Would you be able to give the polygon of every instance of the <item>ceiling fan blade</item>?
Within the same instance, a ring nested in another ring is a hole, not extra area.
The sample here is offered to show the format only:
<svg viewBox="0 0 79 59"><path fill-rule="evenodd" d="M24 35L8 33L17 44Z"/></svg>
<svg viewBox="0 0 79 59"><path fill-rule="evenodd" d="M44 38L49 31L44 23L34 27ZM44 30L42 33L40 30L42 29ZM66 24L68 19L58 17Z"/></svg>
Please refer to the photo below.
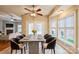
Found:
<svg viewBox="0 0 79 59"><path fill-rule="evenodd" d="M35 14L42 16L43 16L43 14L37 13Z"/></svg>
<svg viewBox="0 0 79 59"><path fill-rule="evenodd" d="M35 11L38 12L42 10L40 8Z"/></svg>
<svg viewBox="0 0 79 59"><path fill-rule="evenodd" d="M27 10L29 10L27 11L34 12L30 10L31 9L25 8L23 9Z"/></svg>

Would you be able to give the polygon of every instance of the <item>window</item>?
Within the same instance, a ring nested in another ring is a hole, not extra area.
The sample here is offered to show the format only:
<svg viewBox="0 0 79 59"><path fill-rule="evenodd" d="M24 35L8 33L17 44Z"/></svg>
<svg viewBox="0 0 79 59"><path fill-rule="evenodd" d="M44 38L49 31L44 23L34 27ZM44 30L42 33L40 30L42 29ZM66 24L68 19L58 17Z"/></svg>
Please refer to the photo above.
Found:
<svg viewBox="0 0 79 59"><path fill-rule="evenodd" d="M22 25L20 24L19 23L17 31L20 32L22 32Z"/></svg>
<svg viewBox="0 0 79 59"><path fill-rule="evenodd" d="M42 34L42 29L43 31L42 26L42 24L39 23L35 25L36 31L37 29L37 34Z"/></svg>
<svg viewBox="0 0 79 59"><path fill-rule="evenodd" d="M58 38L62 41L64 42L65 33L64 29L58 29Z"/></svg>
<svg viewBox="0 0 79 59"><path fill-rule="evenodd" d="M57 26L56 27L57 21L55 19L51 19L50 22L51 23L51 27L56 28Z"/></svg>
<svg viewBox="0 0 79 59"><path fill-rule="evenodd" d="M43 28L42 23L35 23L33 26L33 23L29 23L29 27L28 31L29 29L29 34L33 34L32 31L34 27L37 31L37 34L43 34L43 30L42 26Z"/></svg>
<svg viewBox="0 0 79 59"><path fill-rule="evenodd" d="M64 27L65 29L65 24L64 19L60 19L58 22L58 36L59 40L63 41L64 43L65 39L65 32Z"/></svg>
<svg viewBox="0 0 79 59"><path fill-rule="evenodd" d="M29 30L29 34L33 34L32 31L33 27L33 23L29 23L29 27L28 25L29 29L28 27Z"/></svg>
<svg viewBox="0 0 79 59"><path fill-rule="evenodd" d="M75 22L74 15L69 15L71 16L66 17L65 21L66 23L66 43L71 46L74 46L75 44Z"/></svg>
<svg viewBox="0 0 79 59"><path fill-rule="evenodd" d="M66 18L58 20L58 38L62 41L69 45L70 46L74 46L75 42L75 27L74 23L75 25L74 15L69 15L71 16L67 16ZM66 37L66 38L65 39L65 37Z"/></svg>
<svg viewBox="0 0 79 59"><path fill-rule="evenodd" d="M74 27L74 17L72 16L68 16L66 19L66 27Z"/></svg>
<svg viewBox="0 0 79 59"><path fill-rule="evenodd" d="M75 40L74 35L75 37L74 33L75 34L73 29L67 29L66 32L66 41L68 42L65 42L71 46L75 45L74 44L74 38Z"/></svg>
<svg viewBox="0 0 79 59"><path fill-rule="evenodd" d="M52 37L56 37L57 36L57 32L55 28L54 30L52 27L51 31Z"/></svg>
<svg viewBox="0 0 79 59"><path fill-rule="evenodd" d="M50 33L52 36L53 37L57 37L57 20L53 19L51 19L50 22Z"/></svg>
<svg viewBox="0 0 79 59"><path fill-rule="evenodd" d="M78 24L78 31L76 31L76 23L75 14L74 13L72 14L67 16L63 18L61 18L61 16L57 18L60 18L56 21L55 19L50 19L49 25L50 27L50 34L52 34L52 36L56 36L60 41L64 42L65 46L67 46L66 49L68 46L68 49L72 49L75 50L76 44L76 32L78 32L79 30L79 23ZM79 32L78 34L78 39L79 37ZM79 49L79 45L78 43L78 47ZM78 23L79 21L79 20L78 18ZM57 24L57 29L56 27ZM79 42L79 39L78 40Z"/></svg>
<svg viewBox="0 0 79 59"><path fill-rule="evenodd" d="M58 22L58 27L60 28L64 28L65 23L64 20L65 19L60 19Z"/></svg>

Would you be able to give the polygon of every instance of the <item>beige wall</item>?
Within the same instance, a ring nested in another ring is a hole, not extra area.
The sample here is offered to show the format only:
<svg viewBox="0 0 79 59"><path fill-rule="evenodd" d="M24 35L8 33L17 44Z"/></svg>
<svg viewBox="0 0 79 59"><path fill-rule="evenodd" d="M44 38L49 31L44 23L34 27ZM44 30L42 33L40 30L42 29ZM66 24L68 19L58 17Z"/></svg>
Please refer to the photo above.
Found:
<svg viewBox="0 0 79 59"><path fill-rule="evenodd" d="M26 16L22 16L22 33L26 34L26 24L25 26L26 22Z"/></svg>
<svg viewBox="0 0 79 59"><path fill-rule="evenodd" d="M38 16L34 18L30 16L22 16L22 32L27 35L28 35L28 23L42 23L43 25L43 34L48 33L48 20L47 16Z"/></svg>

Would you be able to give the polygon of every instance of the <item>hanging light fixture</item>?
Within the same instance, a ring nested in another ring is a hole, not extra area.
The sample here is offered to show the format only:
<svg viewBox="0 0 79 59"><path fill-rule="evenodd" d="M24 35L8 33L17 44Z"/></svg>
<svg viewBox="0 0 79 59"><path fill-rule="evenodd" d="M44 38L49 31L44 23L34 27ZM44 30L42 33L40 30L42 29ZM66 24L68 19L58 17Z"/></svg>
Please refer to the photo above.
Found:
<svg viewBox="0 0 79 59"><path fill-rule="evenodd" d="M33 13L30 15L35 17L36 15L37 14Z"/></svg>

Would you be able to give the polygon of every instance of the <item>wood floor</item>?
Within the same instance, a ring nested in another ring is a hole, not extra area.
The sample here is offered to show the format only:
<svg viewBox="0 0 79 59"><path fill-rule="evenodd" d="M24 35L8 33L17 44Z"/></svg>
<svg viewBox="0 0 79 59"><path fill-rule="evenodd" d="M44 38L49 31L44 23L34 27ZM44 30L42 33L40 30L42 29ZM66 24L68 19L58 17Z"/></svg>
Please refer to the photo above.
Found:
<svg viewBox="0 0 79 59"><path fill-rule="evenodd" d="M10 45L9 41L5 40L0 40L0 51L1 51L5 49L10 46Z"/></svg>
<svg viewBox="0 0 79 59"><path fill-rule="evenodd" d="M56 54L68 54L68 52L62 48L62 47L57 44L56 45L56 49L55 47L56 51ZM2 51L0 51L0 54L11 54L11 48L9 47L7 48ZM47 49L49 50L45 50L45 54L51 54L51 50ZM26 49L26 54L29 54L29 50ZM39 50L39 54L42 54L42 52L40 48ZM17 54L21 54L20 50L19 49ZM13 51L13 54L16 54L16 51ZM41 46L38 47L41 48ZM53 53L52 52L52 54L53 54Z"/></svg>
<svg viewBox="0 0 79 59"><path fill-rule="evenodd" d="M6 40L0 40L0 54L10 54L11 51L10 46L10 42ZM56 45L56 54L68 54L68 52L63 49L63 48L58 45ZM50 50L46 50L46 54L50 54ZM27 49L27 54L29 54L28 51ZM41 53L41 49L40 50L40 55ZM39 47L41 48L41 46Z"/></svg>

